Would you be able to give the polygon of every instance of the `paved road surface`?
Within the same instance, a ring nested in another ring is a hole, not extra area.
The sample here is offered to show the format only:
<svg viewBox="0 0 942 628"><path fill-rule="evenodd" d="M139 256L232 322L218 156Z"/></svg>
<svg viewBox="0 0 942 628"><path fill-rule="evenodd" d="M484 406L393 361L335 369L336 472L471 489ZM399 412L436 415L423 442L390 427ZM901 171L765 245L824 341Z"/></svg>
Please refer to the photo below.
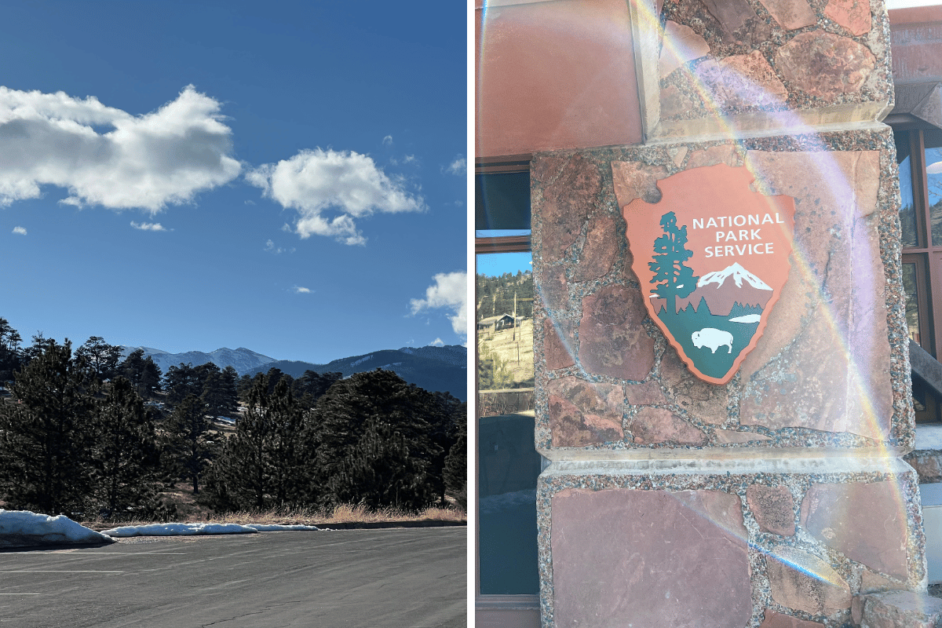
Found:
<svg viewBox="0 0 942 628"><path fill-rule="evenodd" d="M319 627L422 628L466 626L466 527L434 528L265 533L227 536L123 539L118 543L96 548L0 552L0 628L127 628L297 628Z"/></svg>

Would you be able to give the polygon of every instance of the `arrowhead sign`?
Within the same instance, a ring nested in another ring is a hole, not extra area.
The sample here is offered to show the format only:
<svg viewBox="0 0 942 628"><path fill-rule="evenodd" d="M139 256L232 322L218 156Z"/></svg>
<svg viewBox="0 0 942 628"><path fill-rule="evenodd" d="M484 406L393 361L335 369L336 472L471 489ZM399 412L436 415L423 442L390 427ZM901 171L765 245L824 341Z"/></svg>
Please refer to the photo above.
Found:
<svg viewBox="0 0 942 628"><path fill-rule="evenodd" d="M720 385L728 382L762 335L771 312L788 277L794 229L794 198L786 196L768 196L751 189L756 176L747 168L722 165L691 169L657 181L663 197L654 204L638 198L621 208L627 224L627 238L633 259L632 268L639 279L647 311L690 370L703 380Z"/></svg>

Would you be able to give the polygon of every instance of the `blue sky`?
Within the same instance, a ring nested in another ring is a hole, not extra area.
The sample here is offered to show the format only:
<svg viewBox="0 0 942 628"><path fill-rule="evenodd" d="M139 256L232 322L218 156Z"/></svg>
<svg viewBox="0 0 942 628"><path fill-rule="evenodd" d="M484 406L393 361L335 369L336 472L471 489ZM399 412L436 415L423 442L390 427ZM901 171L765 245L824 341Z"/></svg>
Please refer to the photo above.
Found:
<svg viewBox="0 0 942 628"><path fill-rule="evenodd" d="M0 219L0 314L28 341L34 333L79 344L95 334L114 344L143 345L174 352L244 346L274 358L322 362L385 348L466 343L466 8L462 2L188 2L6 2L0 29Z"/></svg>

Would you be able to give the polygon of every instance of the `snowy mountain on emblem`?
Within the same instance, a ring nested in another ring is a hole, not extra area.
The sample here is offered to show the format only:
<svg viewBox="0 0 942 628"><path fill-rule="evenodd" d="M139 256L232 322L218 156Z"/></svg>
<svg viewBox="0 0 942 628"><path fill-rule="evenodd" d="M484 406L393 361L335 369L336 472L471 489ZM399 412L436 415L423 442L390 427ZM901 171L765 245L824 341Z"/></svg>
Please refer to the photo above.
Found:
<svg viewBox="0 0 942 628"><path fill-rule="evenodd" d="M744 280L752 287L761 290L773 290L769 286L758 277L742 267L739 263L734 263L723 270L709 273L701 277L697 284L698 288L703 287L709 284L717 284L716 288L721 288L727 279L732 277L737 288L741 288Z"/></svg>

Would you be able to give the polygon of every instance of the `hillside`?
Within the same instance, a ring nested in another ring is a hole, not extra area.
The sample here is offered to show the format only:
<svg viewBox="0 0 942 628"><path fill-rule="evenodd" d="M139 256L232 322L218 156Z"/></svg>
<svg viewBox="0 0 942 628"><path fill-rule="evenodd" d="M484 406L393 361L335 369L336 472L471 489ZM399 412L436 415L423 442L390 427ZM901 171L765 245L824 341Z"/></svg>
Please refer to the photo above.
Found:
<svg viewBox="0 0 942 628"><path fill-rule="evenodd" d="M315 364L299 361L274 361L249 370L246 374L250 375L276 368L293 377L300 377L308 369L319 373L340 372L346 377L355 373L369 371L379 368L393 371L408 382L430 391L449 392L458 399L467 400L467 348L462 346L451 345L441 347L430 346L415 348L407 347L396 350L381 350L369 354L338 359L326 364Z"/></svg>

